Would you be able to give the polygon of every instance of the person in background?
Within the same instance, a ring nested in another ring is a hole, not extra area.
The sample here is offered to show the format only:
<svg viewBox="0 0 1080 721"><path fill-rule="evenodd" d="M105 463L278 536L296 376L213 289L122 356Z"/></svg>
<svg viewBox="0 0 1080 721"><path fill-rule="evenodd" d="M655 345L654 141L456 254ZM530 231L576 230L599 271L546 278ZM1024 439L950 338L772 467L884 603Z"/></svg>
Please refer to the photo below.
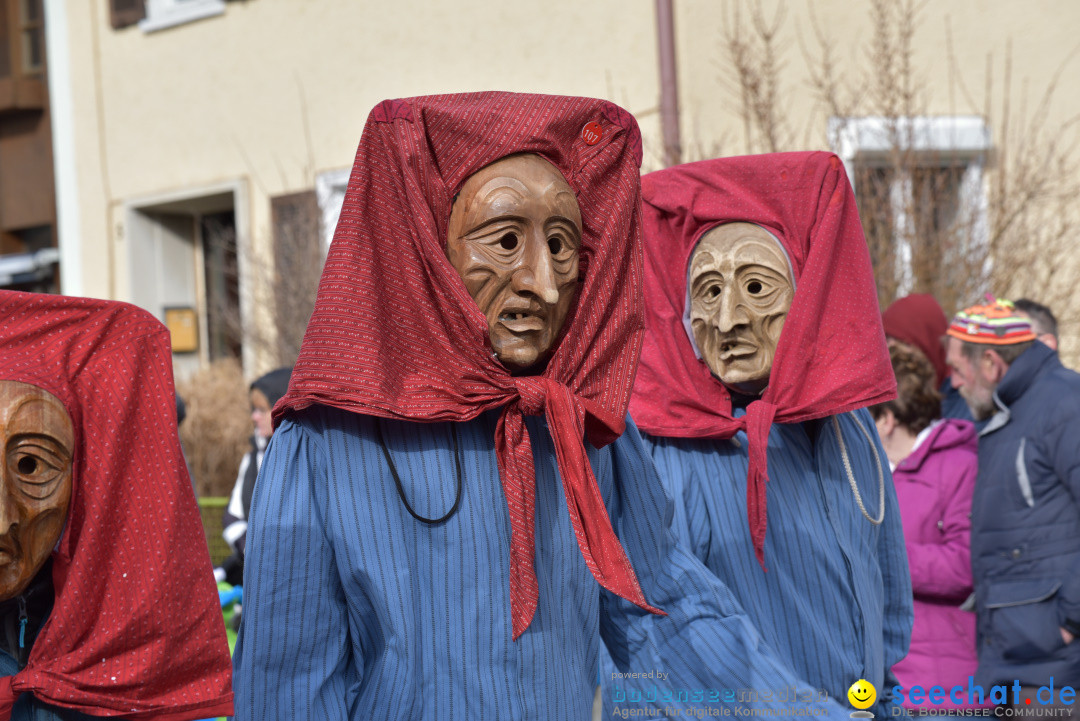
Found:
<svg viewBox="0 0 1080 721"><path fill-rule="evenodd" d="M935 371L935 383L941 397L941 417L972 421L971 413L959 392L949 383L950 370L945 358L945 333L948 327L948 320L938 301L931 294L913 294L897 299L883 312L883 323L886 337L893 341L899 341L918 350L924 355Z"/></svg>
<svg viewBox="0 0 1080 721"><path fill-rule="evenodd" d="M1080 550L1080 380L1080 374L1063 367L1056 353L1037 339L1028 318L1019 315L1010 301L990 298L985 304L968 308L956 314L948 330L947 361L952 369L952 382L963 395L976 419L989 419L978 440L979 468L972 503L971 549L977 623L978 669L974 682L983 686L1018 683L1022 686L1021 709L1051 677L1057 688L1080 685ZM1071 702L1043 707L1071 708Z"/></svg>
<svg viewBox="0 0 1080 721"><path fill-rule="evenodd" d="M1038 340L1054 351L1058 351L1058 322L1050 308L1046 306L1029 299L1023 298L1015 301L1014 306L1018 314L1029 319Z"/></svg>
<svg viewBox="0 0 1080 721"><path fill-rule="evenodd" d="M964 685L976 669L974 613L959 608L972 591L969 542L971 499L977 471L977 439L972 422L955 419L942 419L935 370L922 353L905 344L892 342L889 349L898 388L897 399L870 407L894 475L914 594L914 621L909 654L892 668L902 688ZM966 708L948 699L939 708ZM906 699L907 708L925 708Z"/></svg>
<svg viewBox="0 0 1080 721"><path fill-rule="evenodd" d="M235 586L243 584L243 564L249 515L252 495L267 444L273 433L271 412L275 404L287 392L292 367L282 367L269 372L253 381L249 388L249 395L253 428L250 452L243 457L230 498L223 515L223 537L233 550L233 554L222 563L224 580Z"/></svg>
<svg viewBox="0 0 1080 721"><path fill-rule="evenodd" d="M186 404L178 392L175 394L176 402L177 424L178 430L186 418ZM195 477L192 471L190 463L187 459L186 452L181 438L181 451L186 469L196 496L198 497L197 485Z"/></svg>

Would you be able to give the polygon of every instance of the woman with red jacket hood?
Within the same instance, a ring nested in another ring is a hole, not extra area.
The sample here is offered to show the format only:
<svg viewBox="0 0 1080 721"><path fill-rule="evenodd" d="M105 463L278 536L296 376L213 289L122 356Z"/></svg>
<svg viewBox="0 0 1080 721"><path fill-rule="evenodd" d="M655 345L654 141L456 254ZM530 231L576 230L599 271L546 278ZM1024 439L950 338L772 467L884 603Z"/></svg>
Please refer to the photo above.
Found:
<svg viewBox="0 0 1080 721"><path fill-rule="evenodd" d="M906 344L922 352L934 369L937 389L941 397L942 417L972 421L971 411L957 389L952 386L949 367L946 362L944 342L948 325L948 320L936 299L931 294L913 294L896 299L881 315L886 337ZM975 424L977 429L985 424Z"/></svg>

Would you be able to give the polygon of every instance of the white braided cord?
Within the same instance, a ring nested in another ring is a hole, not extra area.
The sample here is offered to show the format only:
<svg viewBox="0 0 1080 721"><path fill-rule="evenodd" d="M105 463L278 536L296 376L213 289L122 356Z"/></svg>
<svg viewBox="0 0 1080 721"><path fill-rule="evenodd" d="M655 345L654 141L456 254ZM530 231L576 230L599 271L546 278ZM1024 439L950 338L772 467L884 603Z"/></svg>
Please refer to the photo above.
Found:
<svg viewBox="0 0 1080 721"><path fill-rule="evenodd" d="M857 505L865 518L874 525L880 525L884 519L885 509L884 486L884 477L882 465L875 443L857 417L850 415L867 440L877 465L879 482L879 507L877 519L870 516L865 507L859 491L837 417L833 415L831 419L838 442L845 471Z"/></svg>

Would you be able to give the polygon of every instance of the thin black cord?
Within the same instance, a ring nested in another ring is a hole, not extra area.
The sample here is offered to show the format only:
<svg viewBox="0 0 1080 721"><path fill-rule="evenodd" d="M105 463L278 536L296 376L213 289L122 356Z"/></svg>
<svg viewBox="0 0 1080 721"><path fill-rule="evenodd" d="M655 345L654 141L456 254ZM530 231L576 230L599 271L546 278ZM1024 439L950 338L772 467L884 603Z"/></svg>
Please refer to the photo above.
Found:
<svg viewBox="0 0 1080 721"><path fill-rule="evenodd" d="M406 498L401 479L388 449L383 432L381 421L378 417L374 418L380 445L385 459L389 467L397 489L398 494L408 512L417 520L429 525L439 525L450 519L457 511L461 500L463 483L462 479L463 475L457 424L451 422L451 430L454 447L453 452L456 469L456 494L453 506L444 516L436 519L430 519L417 514Z"/></svg>

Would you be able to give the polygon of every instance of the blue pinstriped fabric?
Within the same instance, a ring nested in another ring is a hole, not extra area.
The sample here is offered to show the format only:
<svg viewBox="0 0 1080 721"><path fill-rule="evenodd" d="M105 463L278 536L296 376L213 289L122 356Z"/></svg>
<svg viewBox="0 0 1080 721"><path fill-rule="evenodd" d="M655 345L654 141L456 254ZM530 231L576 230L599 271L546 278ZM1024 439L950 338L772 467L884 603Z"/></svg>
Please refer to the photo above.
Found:
<svg viewBox="0 0 1080 721"><path fill-rule="evenodd" d="M896 498L887 460L867 411L837 416L865 508L876 517L879 505L877 466L867 442L851 416L857 416L876 446L886 477L885 519L881 526L873 526L858 509L842 461L837 439L830 420L818 421L815 440L811 440L802 424L773 425L768 441L768 532L765 545L767 573L763 573L754 556L746 523L747 434L739 432L734 441L645 437L660 476L676 504L674 529L693 551L733 593L748 619L800 680L843 701L850 684L863 677L879 690L878 718L892 713L880 700L896 682L889 669L906 654L912 620L911 586Z"/></svg>
<svg viewBox="0 0 1080 721"><path fill-rule="evenodd" d="M398 496L370 417L317 406L284 422L272 439L256 487L248 540L243 623L235 655L236 719L369 719L412 721L419 719L588 719L602 637L622 669L664 670L673 686L696 688L794 683L742 617L731 615L725 590L703 566L676 544L668 528L673 512L633 423L619 440L600 451L586 446L614 525L641 580L647 598L670 614L656 617L599 588L586 567L574 539L544 419L527 417L536 463L536 570L540 585L539 607L532 624L517 642L512 641L508 597L509 519L499 480L492 440L497 411L458 425L464 479L460 510L442 526L428 527L411 518ZM382 420L386 441L412 507L421 515L437 518L453 505L455 487L452 428L450 423L419 424Z"/></svg>

